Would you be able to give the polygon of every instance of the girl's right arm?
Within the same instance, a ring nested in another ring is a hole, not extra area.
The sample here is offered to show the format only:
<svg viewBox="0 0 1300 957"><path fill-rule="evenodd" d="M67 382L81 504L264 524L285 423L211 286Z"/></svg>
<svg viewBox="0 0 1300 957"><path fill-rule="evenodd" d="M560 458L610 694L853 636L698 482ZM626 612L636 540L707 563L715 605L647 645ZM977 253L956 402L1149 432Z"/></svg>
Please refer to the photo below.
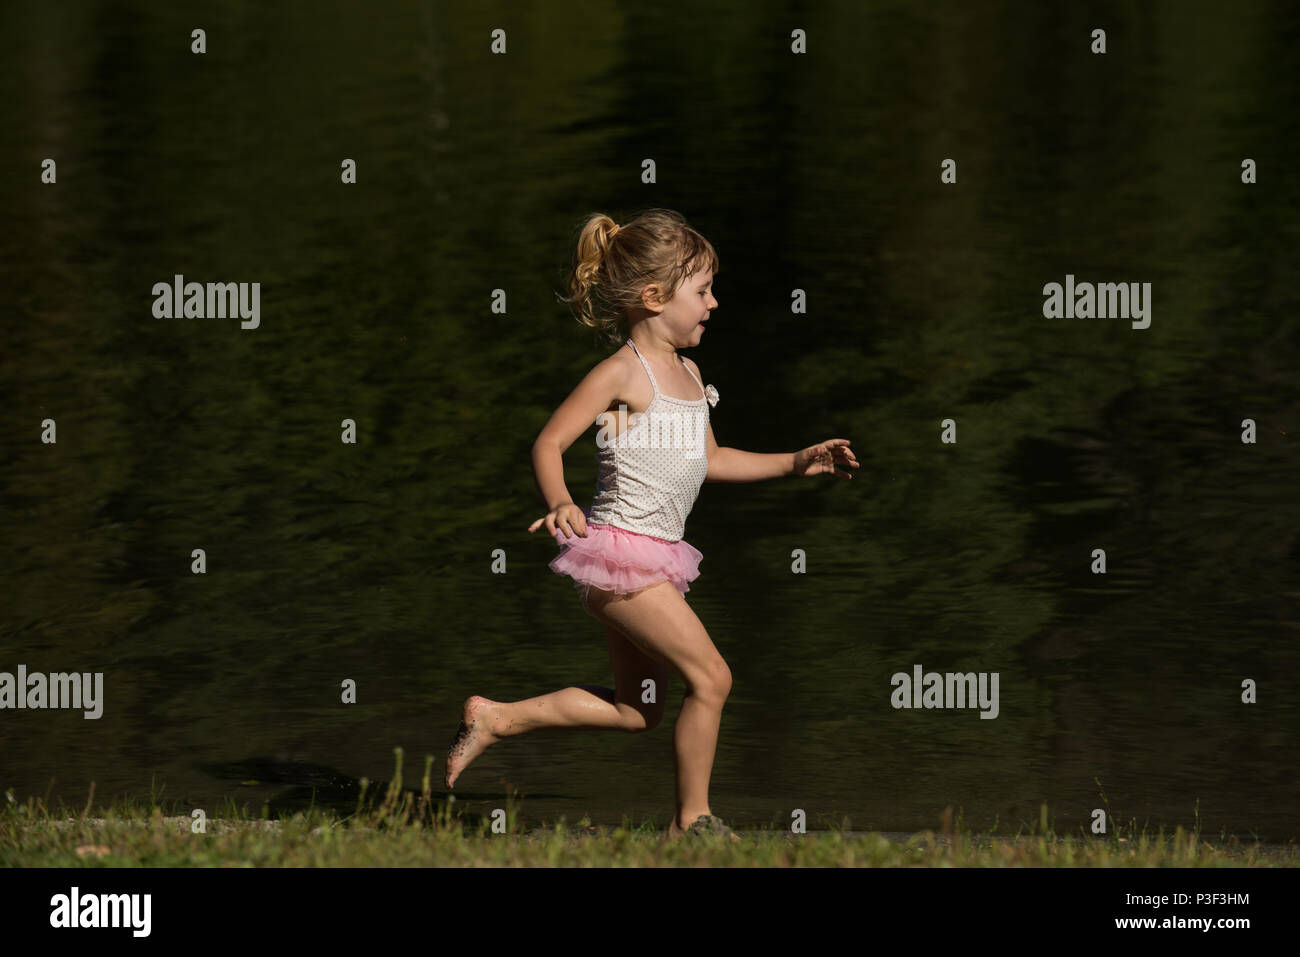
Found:
<svg viewBox="0 0 1300 957"><path fill-rule="evenodd" d="M549 511L546 516L534 522L529 528L530 533L544 523L553 537L557 526L570 538L575 531L582 537L586 536L585 517L581 509L574 505L564 482L562 454L573 442L595 423L599 415L609 409L626 384L626 365L611 357L593 368L551 416L533 444L531 454L537 485Z"/></svg>

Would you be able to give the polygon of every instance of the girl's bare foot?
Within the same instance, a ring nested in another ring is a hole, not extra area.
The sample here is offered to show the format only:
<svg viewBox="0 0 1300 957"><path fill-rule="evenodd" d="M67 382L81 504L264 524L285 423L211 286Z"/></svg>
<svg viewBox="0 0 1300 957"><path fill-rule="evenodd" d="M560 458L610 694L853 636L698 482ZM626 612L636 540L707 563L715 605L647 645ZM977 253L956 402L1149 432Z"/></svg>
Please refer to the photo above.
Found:
<svg viewBox="0 0 1300 957"><path fill-rule="evenodd" d="M690 833L699 834L721 834L733 842L740 842L740 837L736 834L719 819L710 812L695 816L691 824L684 828L679 824L678 818L674 817L668 830L668 839L674 839Z"/></svg>
<svg viewBox="0 0 1300 957"><path fill-rule="evenodd" d="M480 696L472 696L465 701L462 721L458 732L449 749L446 760L445 786L450 790L462 771L489 746L501 739L491 731L495 716L495 702Z"/></svg>

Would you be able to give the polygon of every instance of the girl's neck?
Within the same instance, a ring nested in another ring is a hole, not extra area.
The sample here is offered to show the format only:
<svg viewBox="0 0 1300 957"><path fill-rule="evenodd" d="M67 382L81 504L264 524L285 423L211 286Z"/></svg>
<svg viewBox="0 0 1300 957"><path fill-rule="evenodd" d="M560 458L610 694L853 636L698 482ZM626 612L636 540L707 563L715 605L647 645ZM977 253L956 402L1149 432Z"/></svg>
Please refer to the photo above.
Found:
<svg viewBox="0 0 1300 957"><path fill-rule="evenodd" d="M656 358L668 364L677 354L676 348L656 340L652 336L646 335L639 337L630 334L629 338L633 341L638 351L647 358Z"/></svg>

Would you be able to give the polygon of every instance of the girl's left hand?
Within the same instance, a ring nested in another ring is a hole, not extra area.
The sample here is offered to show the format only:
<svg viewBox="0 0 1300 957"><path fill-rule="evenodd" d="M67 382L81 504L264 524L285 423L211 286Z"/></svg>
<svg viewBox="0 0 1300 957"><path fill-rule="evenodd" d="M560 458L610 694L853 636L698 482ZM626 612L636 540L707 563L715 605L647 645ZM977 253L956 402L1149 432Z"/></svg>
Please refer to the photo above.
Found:
<svg viewBox="0 0 1300 957"><path fill-rule="evenodd" d="M852 474L836 465L844 465L855 468L860 465L849 446L850 439L832 439L795 453L793 475L798 476L810 476L823 473L831 473L847 479L852 479Z"/></svg>

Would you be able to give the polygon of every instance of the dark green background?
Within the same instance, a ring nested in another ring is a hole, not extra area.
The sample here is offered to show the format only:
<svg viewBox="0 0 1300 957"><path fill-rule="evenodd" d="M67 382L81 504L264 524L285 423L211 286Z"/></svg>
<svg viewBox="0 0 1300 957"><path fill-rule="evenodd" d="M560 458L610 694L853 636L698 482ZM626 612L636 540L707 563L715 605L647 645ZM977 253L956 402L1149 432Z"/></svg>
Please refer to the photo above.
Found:
<svg viewBox="0 0 1300 957"><path fill-rule="evenodd" d="M720 251L716 315L693 357L723 397L712 418L720 444L769 453L849 436L863 465L855 478L704 486L686 533L706 557L688 598L735 674L712 778L712 810L740 826L790 819L897 830L932 826L950 804L973 826L1017 829L1047 801L1059 828L1079 827L1105 799L1119 818L1237 833L1296 837L1300 590L1297 187L1300 16L1292 3L734 3L711 4L407 3L5 4L0 63L0 577L0 669L105 671L107 713L0 711L0 787L81 801L155 792L211 808L223 798L287 808L311 791L345 805L355 778L388 776L399 745L416 780L426 752L441 760L469 693L510 700L610 678L602 630L548 566L555 543L525 528L542 513L528 450L549 414L607 351L556 300L581 219L599 209L622 223L650 205L679 209ZM540 733L498 744L465 773L456 793L472 810L496 807L517 787L526 820L653 818L666 825L673 798L671 736L682 685L673 683L666 723L648 735ZM890 674L924 668L1000 672L1001 716L890 708ZM236 320L153 319L151 286L178 273L192 280L262 283L262 327L242 332ZM1153 324L1043 318L1042 286L1076 279L1153 283ZM594 429L566 455L568 488L584 504L594 490ZM338 703L343 678L359 682L359 704ZM58 185L38 182L43 158L58 160ZM358 161L358 185L340 185L342 158ZM189 573L192 548L207 549L208 575ZM344 417L358 421L359 445L339 443ZM208 30L207 55L189 53L192 28ZM44 417L58 420L58 445L38 441ZM1245 677L1259 681L1259 704L1239 703ZM957 159L959 183L941 185L939 163ZM809 54L790 54L793 28L807 30ZM1244 157L1259 163L1258 185L1239 182ZM489 55L494 28L507 30L508 54ZM958 421L958 445L937 440L946 417ZM1092 28L1108 30L1107 54L1090 53ZM808 314L789 313L793 288L807 290ZM793 548L808 551L808 574L790 574ZM1240 443L1241 419L1258 422L1258 444ZM508 575L489 573L495 548L508 553ZM645 157L656 159L658 183L640 183ZM508 314L489 311L496 288L508 292ZM1110 573L1088 570L1100 546Z"/></svg>

